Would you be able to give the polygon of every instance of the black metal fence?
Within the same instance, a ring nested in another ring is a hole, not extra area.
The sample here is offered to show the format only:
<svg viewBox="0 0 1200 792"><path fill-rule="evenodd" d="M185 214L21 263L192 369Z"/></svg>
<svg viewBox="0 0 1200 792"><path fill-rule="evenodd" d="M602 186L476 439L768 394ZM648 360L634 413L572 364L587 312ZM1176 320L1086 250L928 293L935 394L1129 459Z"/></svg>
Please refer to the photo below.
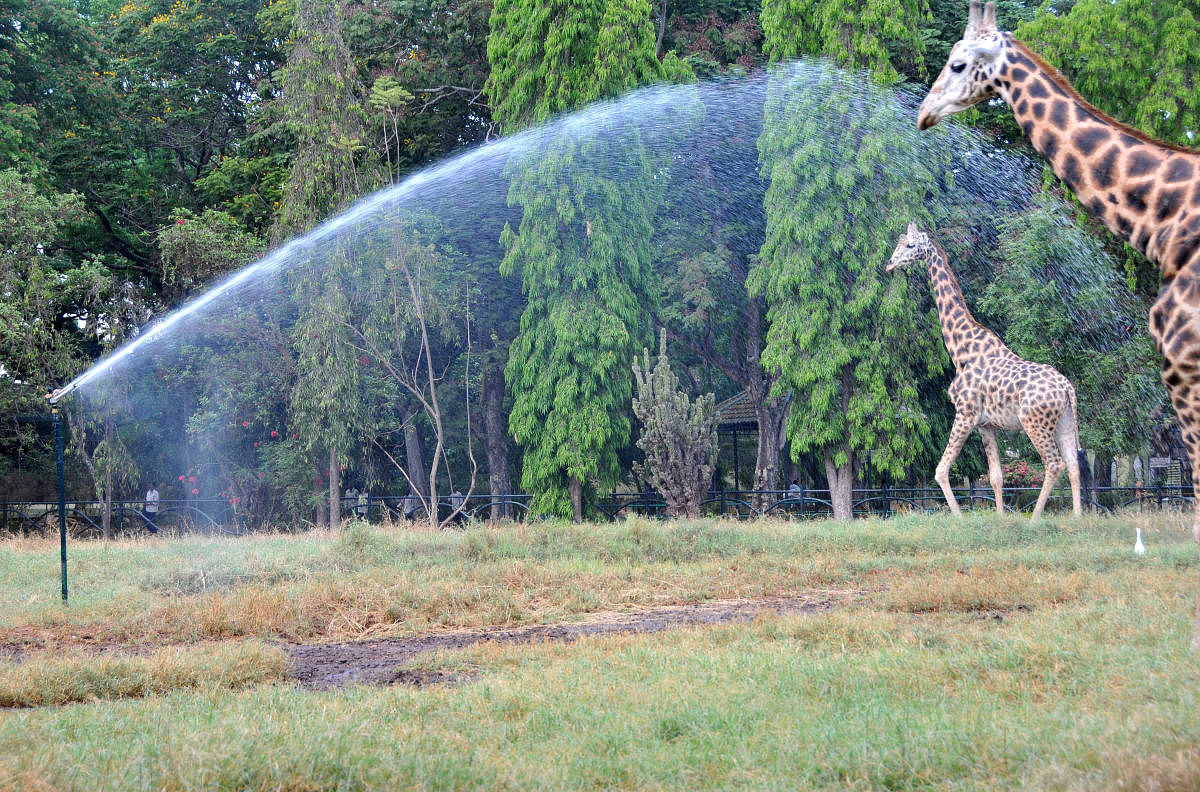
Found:
<svg viewBox="0 0 1200 792"><path fill-rule="evenodd" d="M114 535L146 535L158 531L239 535L266 527L250 524L245 514L227 499L161 500L156 514L144 512L142 501L113 501L109 531ZM711 492L700 508L703 515L746 519L776 517L791 519L819 519L833 515L829 490L802 488L790 490L728 490ZM1087 508L1098 512L1193 507L1192 487L1161 485L1149 487L1093 487L1083 492ZM853 512L859 516L935 512L947 508L941 489L917 487L884 487L852 491ZM58 527L58 502L47 501L0 502L0 534L54 535ZM484 495L465 497L456 524L499 518L522 520L529 516L532 496L524 494ZM423 514L423 508L402 496L370 496L344 499L342 514L376 521L404 522ZM634 515L653 518L666 517L666 503L655 493L613 493L597 501L593 518L612 521ZM65 503L69 534L78 538L100 538L103 534L103 504L99 501L75 501ZM1030 513L1041 488L1016 487L1004 489L1004 511L1014 513ZM970 486L954 490L962 509L995 510L991 489ZM1061 487L1052 492L1048 510L1070 510L1070 491ZM446 517L458 506L451 495L438 500L439 516Z"/></svg>

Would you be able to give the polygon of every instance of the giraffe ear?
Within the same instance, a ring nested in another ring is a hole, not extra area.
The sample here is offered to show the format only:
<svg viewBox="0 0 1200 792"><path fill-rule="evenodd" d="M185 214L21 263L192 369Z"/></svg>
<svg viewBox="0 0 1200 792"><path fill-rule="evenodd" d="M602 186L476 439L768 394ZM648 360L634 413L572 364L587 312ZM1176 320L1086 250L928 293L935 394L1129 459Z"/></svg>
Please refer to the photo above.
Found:
<svg viewBox="0 0 1200 792"><path fill-rule="evenodd" d="M981 25L983 21L980 0L970 0L969 10L967 22L963 37L963 40L970 40L979 37Z"/></svg>
<svg viewBox="0 0 1200 792"><path fill-rule="evenodd" d="M918 228L915 222L911 221L908 223L907 234L910 239L914 238L918 232Z"/></svg>
<svg viewBox="0 0 1200 792"><path fill-rule="evenodd" d="M980 35L988 35L997 31L996 13L995 2L988 1L984 7L982 19L979 29Z"/></svg>

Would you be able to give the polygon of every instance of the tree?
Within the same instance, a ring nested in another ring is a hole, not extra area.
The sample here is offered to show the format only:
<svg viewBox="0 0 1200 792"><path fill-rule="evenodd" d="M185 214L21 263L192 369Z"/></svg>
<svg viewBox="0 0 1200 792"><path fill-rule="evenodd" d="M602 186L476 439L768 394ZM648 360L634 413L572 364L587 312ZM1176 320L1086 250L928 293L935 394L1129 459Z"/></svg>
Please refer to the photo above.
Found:
<svg viewBox="0 0 1200 792"><path fill-rule="evenodd" d="M306 231L383 181L376 156L365 144L364 89L342 34L342 3L338 0L299 0L292 33L293 44L285 74L285 117L298 142L274 232L276 241L286 235ZM359 263L353 259L354 236L347 235L338 250L324 250L324 260L311 260L295 270L295 291L301 313L291 336L297 348L298 376L291 400L294 418L313 453L327 453L329 520L335 528L340 522L340 475L344 459L364 420L359 393L357 357L342 322L331 319L345 314L345 295L337 286L343 279L355 277Z"/></svg>
<svg viewBox="0 0 1200 792"><path fill-rule="evenodd" d="M697 518L714 473L717 450L716 424L713 394L707 394L692 401L680 388L666 354L666 333L660 334L660 348L657 361L651 369L648 349L644 349L641 364L635 359L633 366L637 394L633 401L633 410L643 426L637 444L646 454L646 464L634 466L643 472L664 498L671 517Z"/></svg>
<svg viewBox="0 0 1200 792"><path fill-rule="evenodd" d="M83 203L77 194L42 193L24 174L12 169L0 171L0 214L6 221L0 231L0 372L0 413L13 418L43 411L45 395L73 377L90 360L119 343L145 317L144 306L136 289L117 279L96 259L73 260L66 248L71 228L84 216ZM65 413L71 430L72 445L92 477L92 486L107 504L112 499L115 478L131 478L134 465L111 420L113 412L98 412L88 420L77 399ZM5 426L10 434L5 443L18 451L32 439L26 427L17 422ZM102 440L88 449L89 430L99 423L104 425ZM106 535L108 530L108 509L104 516Z"/></svg>
<svg viewBox="0 0 1200 792"><path fill-rule="evenodd" d="M861 83L828 66L803 62L772 74L759 149L766 181L766 238L749 284L751 294L766 296L769 326L762 361L768 372L780 374L774 392L793 396L787 426L793 454L814 450L823 457L836 519L850 520L852 483L865 464L899 477L913 461L918 447L929 442L929 422L920 409L919 384L945 368L946 360L936 322L922 323L912 310L905 280L883 278L881 266L904 223L928 216L923 204L927 191L936 190L946 164L908 129L912 125L885 84L897 77L897 60L919 64L922 49L915 25L927 13L923 4L901 0L880 0L866 5L825 1L767 3L764 7L765 50L775 61L803 54L825 54L846 65L868 68L873 79ZM888 196L882 207L875 196Z"/></svg>
<svg viewBox="0 0 1200 792"><path fill-rule="evenodd" d="M890 82L902 73L918 75L924 72L924 46L921 35L921 25L930 21L927 0L874 0L864 3L841 0L764 0L762 18L764 37L763 51L772 63L803 55L827 57L843 68L866 69L878 80Z"/></svg>
<svg viewBox="0 0 1200 792"><path fill-rule="evenodd" d="M658 200L653 164L640 145L637 125L618 121L605 145L568 128L539 140L510 165L510 202L524 208L517 231L506 225L501 238L505 251L501 272L521 275L527 302L519 333L511 345L505 376L515 399L508 426L524 448L521 485L535 494L534 509L582 520L586 487L612 485L619 475L617 452L630 441L631 378L628 364L648 332L642 318L650 300L651 224ZM493 10L487 51L492 70L487 87L497 121L507 133L667 75L657 59L648 3L642 0L607 3L527 0L499 0Z"/></svg>

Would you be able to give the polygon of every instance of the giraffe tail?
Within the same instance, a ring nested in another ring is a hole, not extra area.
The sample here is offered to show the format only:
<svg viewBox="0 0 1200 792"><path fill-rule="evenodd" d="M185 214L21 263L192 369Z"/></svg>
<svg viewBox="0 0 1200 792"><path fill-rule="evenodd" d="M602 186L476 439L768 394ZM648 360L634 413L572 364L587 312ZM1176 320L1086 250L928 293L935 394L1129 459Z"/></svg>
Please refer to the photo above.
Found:
<svg viewBox="0 0 1200 792"><path fill-rule="evenodd" d="M1081 448L1079 432L1079 415L1077 407L1077 401L1076 392L1072 384L1069 391L1073 420L1073 424L1077 453Z"/></svg>
<svg viewBox="0 0 1200 792"><path fill-rule="evenodd" d="M1079 444L1079 403L1075 401L1075 390L1074 384L1070 390L1070 411L1075 417L1075 448L1078 449L1083 447Z"/></svg>

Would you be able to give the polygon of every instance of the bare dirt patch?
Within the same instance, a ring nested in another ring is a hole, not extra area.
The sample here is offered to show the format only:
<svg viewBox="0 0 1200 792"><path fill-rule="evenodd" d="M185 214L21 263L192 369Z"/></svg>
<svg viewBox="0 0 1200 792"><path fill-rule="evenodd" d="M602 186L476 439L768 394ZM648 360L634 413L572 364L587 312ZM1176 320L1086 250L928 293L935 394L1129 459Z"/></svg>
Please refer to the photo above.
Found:
<svg viewBox="0 0 1200 792"><path fill-rule="evenodd" d="M552 625L430 633L404 638L321 644L280 644L292 657L291 677L304 686L313 689L331 689L353 684L401 684L422 685L452 683L461 680L461 676L449 672L408 670L397 668L419 655L439 650L465 648L484 643L516 644L552 641L570 642L588 636L630 633L651 633L692 626L746 622L763 613L815 613L831 609L843 597L823 593L806 595L715 601L689 605L662 607L635 613L615 613L593 614L584 620Z"/></svg>

